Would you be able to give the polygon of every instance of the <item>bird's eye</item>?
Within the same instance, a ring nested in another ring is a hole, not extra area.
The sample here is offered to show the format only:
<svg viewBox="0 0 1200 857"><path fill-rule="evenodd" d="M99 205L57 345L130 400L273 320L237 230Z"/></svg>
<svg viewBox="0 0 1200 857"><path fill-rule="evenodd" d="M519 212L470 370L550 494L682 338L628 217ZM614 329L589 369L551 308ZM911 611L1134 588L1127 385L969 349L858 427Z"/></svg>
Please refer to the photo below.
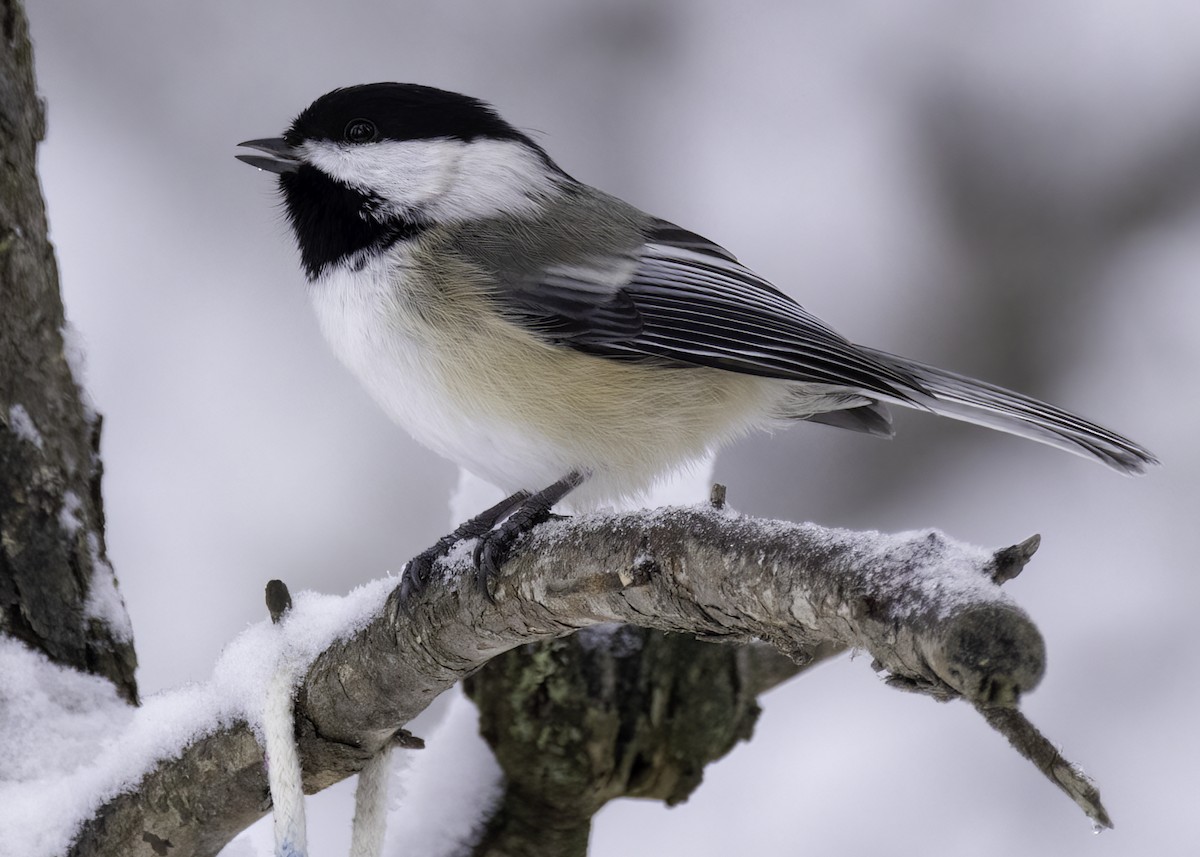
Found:
<svg viewBox="0 0 1200 857"><path fill-rule="evenodd" d="M366 143L375 140L378 134L376 126L373 122L367 119L354 119L349 122L346 127L344 132L344 136L347 141L353 143Z"/></svg>

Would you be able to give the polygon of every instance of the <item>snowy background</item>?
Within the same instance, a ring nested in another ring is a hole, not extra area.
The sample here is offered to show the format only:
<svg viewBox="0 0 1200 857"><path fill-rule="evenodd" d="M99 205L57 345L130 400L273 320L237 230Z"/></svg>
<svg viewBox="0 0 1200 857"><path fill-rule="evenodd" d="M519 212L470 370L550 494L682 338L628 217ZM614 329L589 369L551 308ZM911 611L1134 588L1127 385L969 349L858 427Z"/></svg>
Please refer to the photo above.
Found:
<svg viewBox="0 0 1200 857"><path fill-rule="evenodd" d="M720 2L292 3L30 2L28 8L50 128L40 159L69 317L86 345L89 389L104 418L109 551L134 625L143 695L205 678L226 641L263 615L262 584L275 576L297 589L339 593L392 570L445 531L455 471L392 427L321 343L269 179L232 159L237 141L276 134L313 98L335 86L379 80L419 81L484 97L537 138L569 173L721 242L852 339L1020 388L1076 410L1146 443L1167 465L1136 481L1040 446L918 415L898 415L899 437L890 444L817 426L741 442L717 462L734 506L754 514L889 531L935 524L960 539L1001 546L1041 531L1045 546L1011 591L1039 623L1049 646L1049 672L1025 711L1100 783L1117 830L1093 838L1082 815L968 709L888 691L863 660L842 659L767 695L755 738L709 769L703 787L681 808L624 800L604 810L593 829L593 855L765 854L1169 855L1195 853L1200 675L1193 653L1200 459L1194 442L1200 387L1200 7L1192 0L1020 2ZM313 854L346 853L351 788L343 785L311 801ZM246 839L228 853L255 853Z"/></svg>

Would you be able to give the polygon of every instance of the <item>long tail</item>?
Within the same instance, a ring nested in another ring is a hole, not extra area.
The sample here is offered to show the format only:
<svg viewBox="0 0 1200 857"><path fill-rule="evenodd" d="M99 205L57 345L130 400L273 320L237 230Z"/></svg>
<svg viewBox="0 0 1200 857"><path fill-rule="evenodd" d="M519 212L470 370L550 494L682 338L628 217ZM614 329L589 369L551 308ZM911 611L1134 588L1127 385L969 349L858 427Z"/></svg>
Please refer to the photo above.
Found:
<svg viewBox="0 0 1200 857"><path fill-rule="evenodd" d="M1129 439L1067 411L1001 387L887 353L859 346L877 360L914 377L929 395L918 393L911 395L917 407L926 407L935 413L1038 441L1084 457L1097 459L1117 471L1129 475L1142 473L1148 466L1160 464L1155 456L1143 447Z"/></svg>

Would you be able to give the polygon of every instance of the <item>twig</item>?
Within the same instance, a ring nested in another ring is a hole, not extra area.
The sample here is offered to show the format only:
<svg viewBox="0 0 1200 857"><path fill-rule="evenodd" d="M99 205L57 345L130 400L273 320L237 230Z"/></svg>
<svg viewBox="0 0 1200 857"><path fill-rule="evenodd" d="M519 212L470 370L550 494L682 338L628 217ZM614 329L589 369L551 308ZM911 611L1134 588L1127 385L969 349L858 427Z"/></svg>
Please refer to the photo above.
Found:
<svg viewBox="0 0 1200 857"><path fill-rule="evenodd" d="M1078 767L1063 757L1048 739L1017 709L991 707L976 705L978 711L992 727L1006 737L1012 747L1029 760L1053 783L1066 793L1094 823L1097 829L1110 829L1114 826L1102 804L1098 788Z"/></svg>
<svg viewBox="0 0 1200 857"><path fill-rule="evenodd" d="M282 580L272 579L266 584L265 593L266 604L273 624L279 624L286 612L292 608L292 601L289 590Z"/></svg>

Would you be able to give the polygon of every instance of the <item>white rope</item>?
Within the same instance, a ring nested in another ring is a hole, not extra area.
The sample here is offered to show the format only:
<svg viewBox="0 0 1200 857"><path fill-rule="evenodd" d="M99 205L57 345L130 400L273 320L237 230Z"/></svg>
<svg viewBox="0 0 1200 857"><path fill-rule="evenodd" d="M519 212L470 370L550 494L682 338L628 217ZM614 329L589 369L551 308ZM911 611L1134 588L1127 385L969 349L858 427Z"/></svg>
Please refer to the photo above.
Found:
<svg viewBox="0 0 1200 857"><path fill-rule="evenodd" d="M293 674L284 661L276 671L267 690L263 727L268 779L273 807L276 857L307 857L306 831L301 767L294 736L293 703Z"/></svg>
<svg viewBox="0 0 1200 857"><path fill-rule="evenodd" d="M355 799L355 813L353 821L350 857L380 857L383 848L387 818L388 779L390 770L391 746L387 745L369 761L359 773Z"/></svg>
<svg viewBox="0 0 1200 857"><path fill-rule="evenodd" d="M294 715L293 706L294 672L284 654L268 687L263 720L268 779L273 807L275 842L275 857L307 857L306 829L301 767L294 735ZM381 857L386 833L388 779L390 771L391 745L387 745L368 761L359 774L355 798L355 812L352 828L350 857ZM472 479L463 470L455 501L462 503L482 487L489 491L496 491L478 480L476 486L471 485ZM471 515L456 513L455 517L465 519ZM480 503L481 508L491 504Z"/></svg>

